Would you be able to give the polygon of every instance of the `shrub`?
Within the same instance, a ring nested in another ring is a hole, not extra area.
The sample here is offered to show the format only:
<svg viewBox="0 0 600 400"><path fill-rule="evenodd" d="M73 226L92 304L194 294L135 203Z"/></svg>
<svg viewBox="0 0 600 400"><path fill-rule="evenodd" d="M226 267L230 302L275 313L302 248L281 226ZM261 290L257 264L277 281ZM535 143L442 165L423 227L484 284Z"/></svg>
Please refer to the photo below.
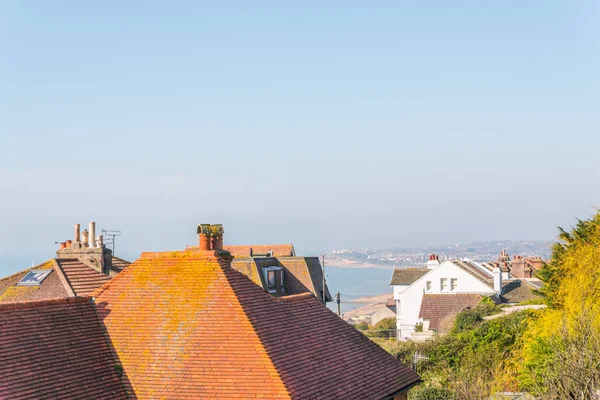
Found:
<svg viewBox="0 0 600 400"><path fill-rule="evenodd" d="M396 328L396 317L391 317L389 318L385 318L378 322L373 328L374 332L371 333L371 336L375 337L386 338L395 337L394 333Z"/></svg>
<svg viewBox="0 0 600 400"><path fill-rule="evenodd" d="M366 322L362 322L362 323L355 324L354 326L357 330L364 331L370 328Z"/></svg>
<svg viewBox="0 0 600 400"><path fill-rule="evenodd" d="M409 391L408 398L410 400L455 400L456 396L449 390L444 388L440 388L428 386L418 386Z"/></svg>

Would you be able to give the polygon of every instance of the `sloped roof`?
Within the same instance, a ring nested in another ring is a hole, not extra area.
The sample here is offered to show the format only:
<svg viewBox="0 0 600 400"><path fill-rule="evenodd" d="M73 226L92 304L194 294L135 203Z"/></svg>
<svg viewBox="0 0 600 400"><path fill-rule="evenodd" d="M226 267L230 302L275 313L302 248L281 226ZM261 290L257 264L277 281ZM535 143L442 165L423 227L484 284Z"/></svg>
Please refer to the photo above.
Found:
<svg viewBox="0 0 600 400"><path fill-rule="evenodd" d="M465 260L456 260L451 262L455 263L454 264L485 284L493 288L493 275L489 272L485 271L477 266L473 262Z"/></svg>
<svg viewBox="0 0 600 400"><path fill-rule="evenodd" d="M243 257L235 257L231 264L234 269L245 274L255 283L266 290L267 288L264 276L261 271L263 267L274 266L279 266L284 268L284 295L290 295L310 292L314 294L317 298L322 299L322 268L318 257L289 257L269 258L257 257L253 258ZM326 283L326 300L331 301L332 299Z"/></svg>
<svg viewBox="0 0 600 400"><path fill-rule="evenodd" d="M485 267L485 268L491 272L496 268L500 268L502 272L508 272L510 271L509 262L501 262L503 263L497 262L484 262L479 264Z"/></svg>
<svg viewBox="0 0 600 400"><path fill-rule="evenodd" d="M117 373L116 364L98 318L95 308L90 298L67 298L59 300L52 300L0 305L0 361L0 399L127 399L126 394L120 378Z"/></svg>
<svg viewBox="0 0 600 400"><path fill-rule="evenodd" d="M64 278L61 276L60 271L56 270L53 260L49 260L32 268L27 269L7 277L0 279L0 303L9 303L48 299L55 298L66 297L70 295L67 285L63 282ZM51 269L52 271L42 282L40 286L21 286L17 284L30 270L46 270Z"/></svg>
<svg viewBox="0 0 600 400"><path fill-rule="evenodd" d="M253 245L231 246L224 246L223 249L230 252L232 256L237 257L248 257L259 254L263 255L268 253L269 251L273 251L273 257L291 257L295 256L295 252L294 248L292 244L272 244L270 245Z"/></svg>
<svg viewBox="0 0 600 400"><path fill-rule="evenodd" d="M320 398L378 399L401 391L419 380L417 375L323 306L310 293L278 298L266 293L245 275L233 269L226 260L214 258L209 251L185 251L168 253L147 253L96 293L96 304L126 375L131 389L138 398L220 398L229 397L242 398L297 399Z"/></svg>
<svg viewBox="0 0 600 400"><path fill-rule="evenodd" d="M432 270L425 268L395 268L391 280L390 285L410 285L419 279L426 274Z"/></svg>
<svg viewBox="0 0 600 400"><path fill-rule="evenodd" d="M419 317L429 321L429 328L432 330L440 330L440 322L446 318L453 316L465 309L474 307L484 298L478 294L424 294L422 299Z"/></svg>
<svg viewBox="0 0 600 400"><path fill-rule="evenodd" d="M112 256L112 263L111 270L117 272L117 273L121 271L131 264L130 262L125 260L118 257Z"/></svg>
<svg viewBox="0 0 600 400"><path fill-rule="evenodd" d="M36 266L17 273L5 278L0 279L0 303L11 303L38 300L44 300L67 297L82 296L87 296L107 282L113 276L103 274L78 259L54 258ZM22 286L16 284L31 270L42 270L51 268L52 272L37 286ZM117 272L127 267L130 263L121 259L116 259L116 264L113 264L112 271Z"/></svg>
<svg viewBox="0 0 600 400"><path fill-rule="evenodd" d="M536 287L523 280L516 279L512 280L503 281L503 288L502 292L501 299L503 303L518 303L531 300L540 299L540 297L534 293Z"/></svg>
<svg viewBox="0 0 600 400"><path fill-rule="evenodd" d="M282 257L277 260L286 270L284 281L286 294L299 294L308 291L312 292L319 300L322 300L323 280L322 267L318 257ZM326 300L331 302L332 298L326 283L325 286L325 292Z"/></svg>
<svg viewBox="0 0 600 400"><path fill-rule="evenodd" d="M86 296L91 294L95 290L111 279L110 275L103 274L93 269L76 259L57 259L56 261L76 296Z"/></svg>

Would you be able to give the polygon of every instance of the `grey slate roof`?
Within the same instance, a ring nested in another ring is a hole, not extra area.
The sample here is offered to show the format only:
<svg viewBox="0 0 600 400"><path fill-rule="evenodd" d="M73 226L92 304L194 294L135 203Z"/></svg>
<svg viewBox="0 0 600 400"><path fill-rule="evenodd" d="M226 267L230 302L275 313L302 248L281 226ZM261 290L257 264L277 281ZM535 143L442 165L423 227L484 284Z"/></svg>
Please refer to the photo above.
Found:
<svg viewBox="0 0 600 400"><path fill-rule="evenodd" d="M393 274L390 284L393 285L410 285L429 272L431 270L427 268L395 268Z"/></svg>
<svg viewBox="0 0 600 400"><path fill-rule="evenodd" d="M535 294L534 291L536 288L534 285L530 284L526 281L522 280L508 280L503 282L503 288L502 292L501 299L503 303L518 303L536 299L541 298Z"/></svg>

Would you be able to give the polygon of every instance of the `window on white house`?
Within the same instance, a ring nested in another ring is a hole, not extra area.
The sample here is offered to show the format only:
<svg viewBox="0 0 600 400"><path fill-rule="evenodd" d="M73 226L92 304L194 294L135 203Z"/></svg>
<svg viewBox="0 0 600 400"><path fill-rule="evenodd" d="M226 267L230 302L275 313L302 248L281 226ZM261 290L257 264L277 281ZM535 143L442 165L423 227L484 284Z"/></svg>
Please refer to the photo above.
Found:
<svg viewBox="0 0 600 400"><path fill-rule="evenodd" d="M431 292L432 288L432 282L430 281L426 281L426 292Z"/></svg>
<svg viewBox="0 0 600 400"><path fill-rule="evenodd" d="M457 291L458 287L458 282L457 278L451 278L451 291L453 292Z"/></svg>
<svg viewBox="0 0 600 400"><path fill-rule="evenodd" d="M448 290L448 279L446 278L442 278L440 279L440 283L441 291L443 292L447 292Z"/></svg>

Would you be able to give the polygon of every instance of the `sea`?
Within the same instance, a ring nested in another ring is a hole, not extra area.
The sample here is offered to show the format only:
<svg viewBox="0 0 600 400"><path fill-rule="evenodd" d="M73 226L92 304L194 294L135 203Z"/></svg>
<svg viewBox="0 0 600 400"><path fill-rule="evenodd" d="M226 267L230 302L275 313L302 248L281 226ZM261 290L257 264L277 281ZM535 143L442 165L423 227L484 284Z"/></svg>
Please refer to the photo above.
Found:
<svg viewBox="0 0 600 400"><path fill-rule="evenodd" d="M327 304L332 311L337 312L337 305L335 299L335 294L340 291L341 307L341 313L366 305L363 303L357 303L351 301L362 297L373 296L388 293L392 296L393 292L390 284L393 268L381 268L377 267L361 268L326 266L325 276L329 291L335 300Z"/></svg>

